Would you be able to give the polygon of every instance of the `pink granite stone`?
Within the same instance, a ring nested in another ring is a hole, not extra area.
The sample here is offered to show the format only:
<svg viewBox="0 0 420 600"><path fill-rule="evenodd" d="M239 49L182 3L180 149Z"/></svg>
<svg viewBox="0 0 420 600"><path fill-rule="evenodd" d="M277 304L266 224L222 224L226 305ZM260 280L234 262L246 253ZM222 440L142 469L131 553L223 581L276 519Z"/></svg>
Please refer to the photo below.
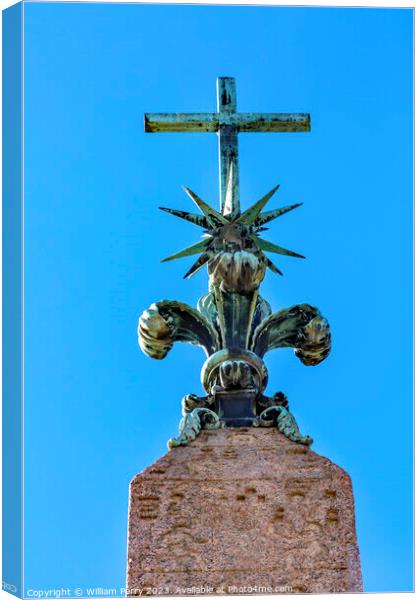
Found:
<svg viewBox="0 0 420 600"><path fill-rule="evenodd" d="M130 486L128 541L127 595L184 595L355 592L363 591L354 517L354 505L351 481L347 473L329 460L298 444L290 441L274 428L247 428L203 431L190 446L175 448L134 478Z"/></svg>

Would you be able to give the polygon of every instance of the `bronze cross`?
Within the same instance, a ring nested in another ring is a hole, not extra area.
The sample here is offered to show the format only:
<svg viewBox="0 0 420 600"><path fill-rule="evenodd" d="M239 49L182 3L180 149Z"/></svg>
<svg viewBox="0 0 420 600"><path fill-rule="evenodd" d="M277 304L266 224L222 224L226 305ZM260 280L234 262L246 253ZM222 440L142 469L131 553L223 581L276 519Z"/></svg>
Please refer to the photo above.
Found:
<svg viewBox="0 0 420 600"><path fill-rule="evenodd" d="M219 77L217 81L217 94L218 104L216 113L145 113L145 131L150 133L161 132L217 132L219 139L219 169L220 191L220 210L226 217L235 218L240 214L238 150L238 133L245 132L310 132L310 115L306 113L237 113L235 78Z"/></svg>

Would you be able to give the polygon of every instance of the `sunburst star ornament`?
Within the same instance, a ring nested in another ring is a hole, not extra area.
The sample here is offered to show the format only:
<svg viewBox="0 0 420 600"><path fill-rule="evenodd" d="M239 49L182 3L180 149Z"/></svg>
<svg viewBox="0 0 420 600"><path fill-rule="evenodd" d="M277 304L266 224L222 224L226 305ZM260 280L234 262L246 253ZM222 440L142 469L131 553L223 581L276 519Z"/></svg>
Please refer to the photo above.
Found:
<svg viewBox="0 0 420 600"><path fill-rule="evenodd" d="M258 258L271 270L280 275L284 275L268 257L264 252L269 252L297 258L305 258L304 256L273 243L260 237L261 232L268 229L263 226L271 221L299 207L302 203L294 204L266 212L261 212L270 199L278 189L279 184L249 208L235 217L230 214L224 215L213 208L187 187L182 188L201 211L201 215L164 207L158 207L162 210L196 225L205 230L202 240L160 261L165 262L184 257L201 254L184 276L185 279L193 276L198 270L222 252L230 252L245 251L254 255ZM229 207L231 186L228 185L224 206Z"/></svg>

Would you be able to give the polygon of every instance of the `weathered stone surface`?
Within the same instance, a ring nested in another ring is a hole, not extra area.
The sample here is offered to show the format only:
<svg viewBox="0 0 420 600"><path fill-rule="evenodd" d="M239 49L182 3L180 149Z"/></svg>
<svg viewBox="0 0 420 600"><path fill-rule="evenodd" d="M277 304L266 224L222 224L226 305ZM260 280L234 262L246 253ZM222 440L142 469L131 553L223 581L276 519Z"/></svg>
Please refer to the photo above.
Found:
<svg viewBox="0 0 420 600"><path fill-rule="evenodd" d="M161 595L327 592L362 592L359 553L356 538L351 481L347 473L327 459L287 439L275 429L245 428L202 432L190 446L175 448L133 479L130 489L127 584L128 595L156 594Z"/></svg>

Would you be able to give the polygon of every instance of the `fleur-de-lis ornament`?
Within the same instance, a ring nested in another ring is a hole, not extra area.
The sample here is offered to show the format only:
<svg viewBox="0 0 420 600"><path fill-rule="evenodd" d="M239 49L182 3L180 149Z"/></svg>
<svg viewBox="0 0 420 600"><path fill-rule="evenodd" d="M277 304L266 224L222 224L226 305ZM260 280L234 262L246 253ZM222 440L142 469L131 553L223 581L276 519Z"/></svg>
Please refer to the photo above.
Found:
<svg viewBox="0 0 420 600"><path fill-rule="evenodd" d="M185 275L187 279L207 264L209 275L209 291L199 299L197 309L176 301L164 300L153 304L140 316L138 331L140 348L150 357L160 359L165 357L177 340L202 346L207 356L201 372L201 381L206 395L187 394L183 400L183 415L178 436L168 441L169 447L189 444L203 428L276 425L282 433L295 442L310 445L313 439L301 434L283 393L279 392L271 397L264 395L268 380L268 372L263 360L265 353L276 348L292 347L296 355L305 365L316 365L328 356L331 342L329 325L318 309L305 303L273 313L269 304L258 292L268 268L276 274L283 274L265 253L272 253L290 257L305 258L301 255L260 237L269 222L299 207L300 203L264 212L265 206L277 190L278 185L244 212L239 209L238 132L257 131L310 131L309 115L280 113L268 114L237 113L235 82L233 78L218 78L218 113L177 113L145 115L145 129L150 132L167 131L215 131L219 136L220 197L220 213L188 188L183 188L199 209L200 214L160 207L164 211L188 221L204 230L203 240L166 258L162 262L199 255Z"/></svg>

